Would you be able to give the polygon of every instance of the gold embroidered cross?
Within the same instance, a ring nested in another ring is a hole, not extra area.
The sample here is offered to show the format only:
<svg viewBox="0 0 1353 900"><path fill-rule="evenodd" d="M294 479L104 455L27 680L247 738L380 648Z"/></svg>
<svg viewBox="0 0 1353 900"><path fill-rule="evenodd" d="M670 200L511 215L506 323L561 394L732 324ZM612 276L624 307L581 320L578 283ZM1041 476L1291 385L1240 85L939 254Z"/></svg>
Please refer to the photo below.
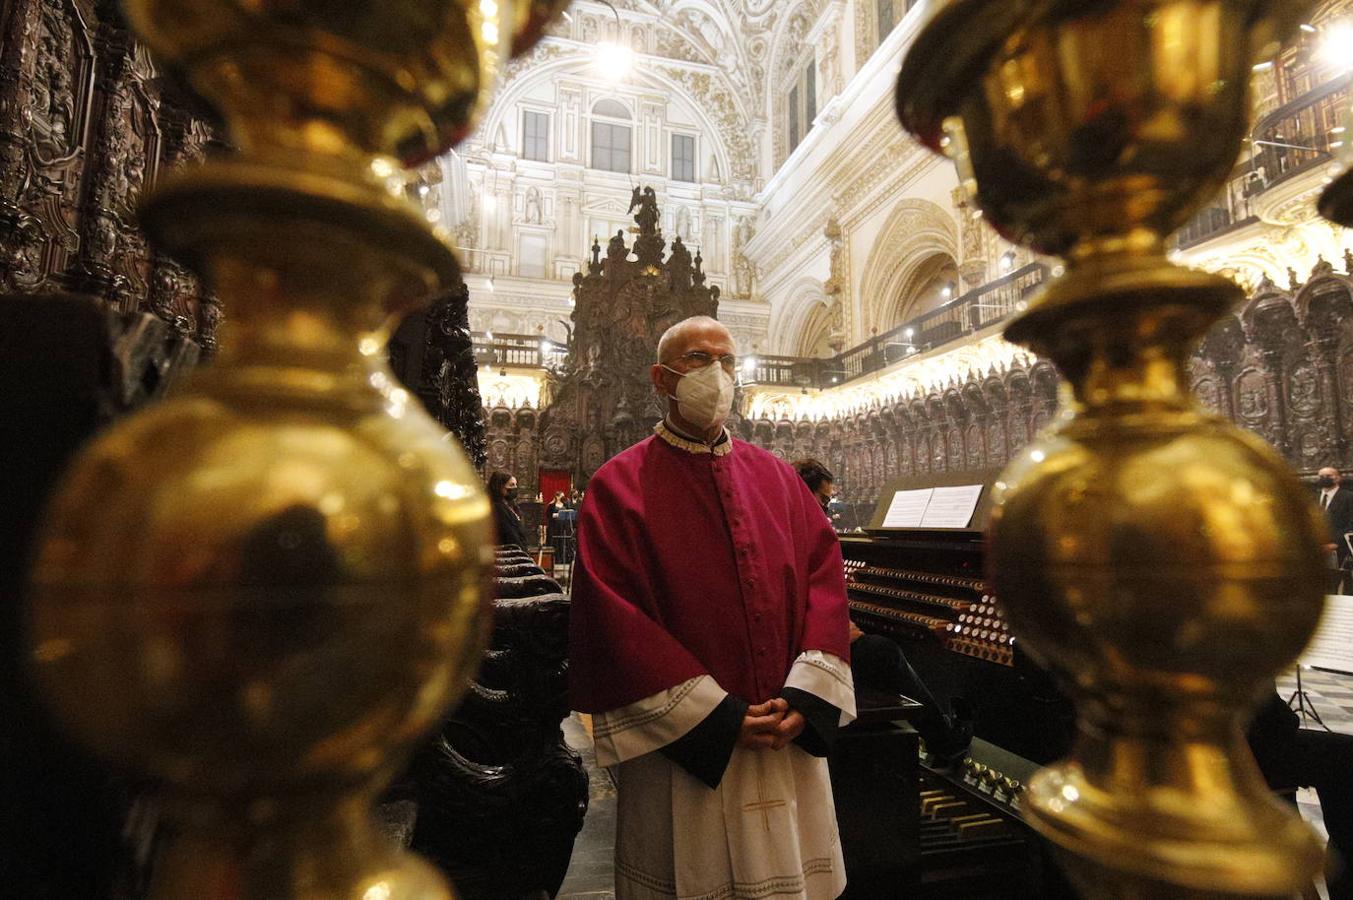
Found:
<svg viewBox="0 0 1353 900"><path fill-rule="evenodd" d="M766 831L770 832L769 821L769 810L787 805L784 800L767 800L764 796L764 784L762 774L758 766L757 791L758 797L757 801L743 806L744 812L748 813L761 812L763 819L763 823Z"/></svg>

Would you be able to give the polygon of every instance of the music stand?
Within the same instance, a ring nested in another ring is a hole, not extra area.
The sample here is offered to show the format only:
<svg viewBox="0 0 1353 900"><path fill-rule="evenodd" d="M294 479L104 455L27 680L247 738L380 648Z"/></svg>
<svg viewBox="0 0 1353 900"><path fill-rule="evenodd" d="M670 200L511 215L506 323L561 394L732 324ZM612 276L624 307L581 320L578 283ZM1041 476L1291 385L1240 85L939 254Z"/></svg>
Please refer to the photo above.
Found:
<svg viewBox="0 0 1353 900"><path fill-rule="evenodd" d="M1296 666L1296 689L1287 700L1288 707L1299 713L1303 726L1308 717L1314 720L1316 724L1329 733L1333 731L1323 721L1308 693L1304 690L1301 671L1303 667L1299 662Z"/></svg>

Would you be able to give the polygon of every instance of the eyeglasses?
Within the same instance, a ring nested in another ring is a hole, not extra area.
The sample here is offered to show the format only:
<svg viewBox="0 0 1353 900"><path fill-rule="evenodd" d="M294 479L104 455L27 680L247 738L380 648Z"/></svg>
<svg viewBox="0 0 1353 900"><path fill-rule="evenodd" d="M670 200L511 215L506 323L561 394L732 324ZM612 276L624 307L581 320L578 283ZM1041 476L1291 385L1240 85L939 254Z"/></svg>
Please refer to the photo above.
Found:
<svg viewBox="0 0 1353 900"><path fill-rule="evenodd" d="M733 354L716 357L704 351L690 351L678 357L678 361L686 363L689 369L693 370L704 369L717 360L727 373L731 375L736 371L737 359Z"/></svg>

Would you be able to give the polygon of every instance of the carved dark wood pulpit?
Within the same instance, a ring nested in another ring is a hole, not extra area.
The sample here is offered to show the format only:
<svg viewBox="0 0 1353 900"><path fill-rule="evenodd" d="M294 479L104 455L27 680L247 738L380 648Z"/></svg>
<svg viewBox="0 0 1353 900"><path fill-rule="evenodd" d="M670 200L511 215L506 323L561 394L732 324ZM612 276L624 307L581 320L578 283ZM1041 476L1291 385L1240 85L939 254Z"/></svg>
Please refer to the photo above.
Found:
<svg viewBox="0 0 1353 900"><path fill-rule="evenodd" d="M692 315L717 315L719 287L707 286L698 247L694 256L677 236L664 262L665 240L658 226L659 212L653 188L635 189L631 205L637 236L631 249L622 230L610 238L603 258L601 244L595 240L586 272L574 275L573 340L550 406L540 415L540 467L571 471L577 484L583 484L607 459L648 435L664 411L648 377L659 338L668 327Z"/></svg>
<svg viewBox="0 0 1353 900"><path fill-rule="evenodd" d="M478 469L482 469L487 458L485 432L468 313L469 290L462 281L458 288L435 298L425 311L416 312L405 319L390 340L388 350L391 367L401 382L419 398L431 416L458 438L471 462Z"/></svg>

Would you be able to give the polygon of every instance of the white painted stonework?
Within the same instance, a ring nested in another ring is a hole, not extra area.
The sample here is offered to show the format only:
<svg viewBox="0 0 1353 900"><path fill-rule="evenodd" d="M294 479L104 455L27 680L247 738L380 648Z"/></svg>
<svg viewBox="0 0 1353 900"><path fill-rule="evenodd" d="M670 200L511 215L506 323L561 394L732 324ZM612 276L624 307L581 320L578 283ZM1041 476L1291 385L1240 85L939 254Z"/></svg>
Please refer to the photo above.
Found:
<svg viewBox="0 0 1353 900"><path fill-rule="evenodd" d="M566 340L572 276L584 266L591 245L633 225L626 212L634 185L653 186L662 212L662 231L701 251L710 282L721 287L720 309L743 353L818 356L849 348L939 305L945 298L979 286L1033 258L995 235L962 195L953 167L904 135L894 113L896 73L931 3L893 0L617 0L620 28L609 5L579 0L530 56L514 62L475 135L462 146L430 199L471 272L472 324L477 330L534 334ZM1183 252L1180 259L1254 285L1264 276L1282 283L1290 267L1304 276L1320 256L1337 263L1349 242L1341 230L1319 222L1312 203L1324 172L1314 172L1266 198L1253 223ZM593 136L596 126L629 139L628 172L604 171ZM529 159L525 129L527 113L547 120L544 159ZM673 138L692 150L693 171L677 172ZM791 97L815 115L792 134ZM1256 94L1259 113L1272 105L1273 88L1261 79ZM887 1L896 27L881 39L877 27Z"/></svg>

